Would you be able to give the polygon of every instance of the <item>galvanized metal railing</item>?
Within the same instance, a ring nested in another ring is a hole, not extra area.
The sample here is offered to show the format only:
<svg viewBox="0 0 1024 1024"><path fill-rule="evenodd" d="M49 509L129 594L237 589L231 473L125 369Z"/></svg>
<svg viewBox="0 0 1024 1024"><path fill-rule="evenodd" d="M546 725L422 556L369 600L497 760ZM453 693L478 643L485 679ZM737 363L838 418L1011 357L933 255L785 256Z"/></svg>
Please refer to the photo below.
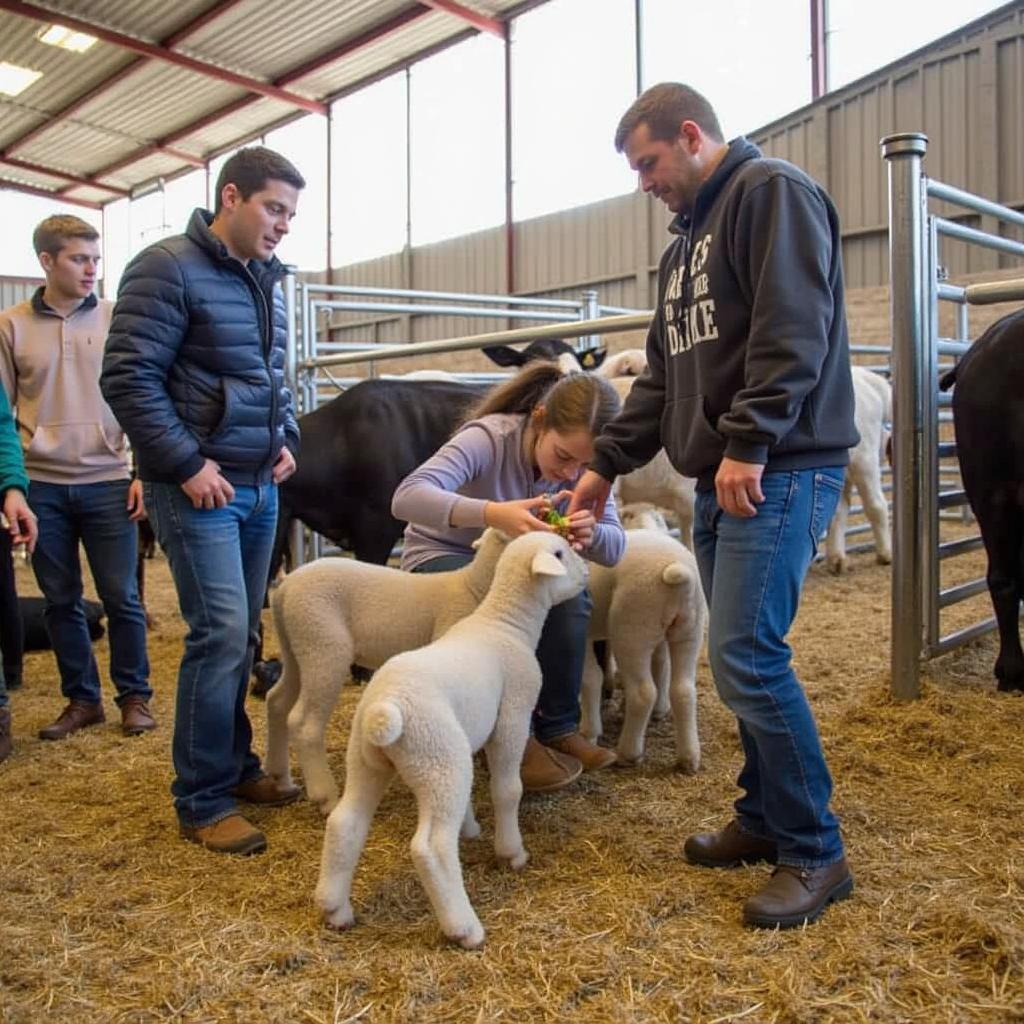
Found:
<svg viewBox="0 0 1024 1024"><path fill-rule="evenodd" d="M984 591L984 578L945 589L941 587L940 562L982 546L978 536L942 543L939 530L941 511L965 505L966 497L961 489L941 490L940 461L955 455L955 445L939 439L939 423L951 421L949 396L938 393L938 356L960 356L969 346L967 305L1024 299L1024 279L960 287L940 281L940 239L944 237L1023 257L1023 243L951 221L929 212L929 199L940 200L1024 228L1024 213L928 178L921 170L928 138L922 133L902 133L885 137L880 144L889 171L890 293L893 349L894 415L893 450L894 467L891 684L894 695L905 700L919 696L921 661L938 656L996 627L994 617L942 636L940 610ZM941 338L939 328L939 301L957 303L957 337Z"/></svg>

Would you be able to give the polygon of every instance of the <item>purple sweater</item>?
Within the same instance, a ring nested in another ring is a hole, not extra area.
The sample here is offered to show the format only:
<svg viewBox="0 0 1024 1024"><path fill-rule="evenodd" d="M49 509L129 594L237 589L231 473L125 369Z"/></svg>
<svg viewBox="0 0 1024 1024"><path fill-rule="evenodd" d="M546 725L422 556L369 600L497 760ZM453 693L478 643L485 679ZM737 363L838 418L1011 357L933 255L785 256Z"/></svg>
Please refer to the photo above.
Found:
<svg viewBox="0 0 1024 1024"><path fill-rule="evenodd" d="M393 495L392 515L409 523L405 530L401 568L408 571L439 556L457 553L472 554L472 544L484 530L484 509L488 501L519 500L570 488L568 484L534 478L532 459L526 454L524 438L528 417L520 414L492 414L467 423L434 455L402 481ZM624 552L625 536L613 502L610 498L596 527L592 545L584 555L603 565L616 565Z"/></svg>

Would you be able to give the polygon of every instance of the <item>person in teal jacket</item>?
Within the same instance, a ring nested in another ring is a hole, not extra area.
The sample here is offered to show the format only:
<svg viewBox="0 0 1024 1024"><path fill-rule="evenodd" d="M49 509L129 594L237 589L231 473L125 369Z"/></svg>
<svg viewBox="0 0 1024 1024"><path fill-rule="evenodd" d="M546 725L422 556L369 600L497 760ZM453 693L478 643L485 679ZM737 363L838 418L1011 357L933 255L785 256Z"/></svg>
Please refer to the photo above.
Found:
<svg viewBox="0 0 1024 1024"><path fill-rule="evenodd" d="M0 498L12 544L25 543L31 553L34 547L37 535L36 518L27 504L28 479L25 470L20 440L5 392L0 387ZM11 753L11 718L7 690L2 671L0 671L0 763Z"/></svg>

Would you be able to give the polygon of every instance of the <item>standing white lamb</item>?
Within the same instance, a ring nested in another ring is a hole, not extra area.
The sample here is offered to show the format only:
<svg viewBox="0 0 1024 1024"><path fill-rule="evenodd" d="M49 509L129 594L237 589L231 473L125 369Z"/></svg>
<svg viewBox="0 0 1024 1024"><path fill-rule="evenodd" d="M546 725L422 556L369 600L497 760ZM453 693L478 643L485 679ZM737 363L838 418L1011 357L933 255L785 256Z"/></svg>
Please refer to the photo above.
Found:
<svg viewBox="0 0 1024 1024"><path fill-rule="evenodd" d="M360 700L351 726L343 797L328 817L316 898L329 926L345 930L355 922L350 899L352 878L376 808L396 771L416 796L419 822L411 843L412 859L444 934L467 949L481 946L485 932L465 892L458 850L459 833L470 837L480 833L470 805L474 752L486 749L495 822L496 856L519 870L529 858L519 830L518 809L522 792L519 769L529 733L530 716L541 687L541 671L534 652L549 608L580 593L587 581L587 565L558 535L533 531L510 542L499 561L490 590L478 609L428 646L395 656L376 672Z"/></svg>
<svg viewBox="0 0 1024 1024"><path fill-rule="evenodd" d="M677 767L688 773L697 772L701 760L696 711L696 669L708 614L693 553L661 529L628 529L624 556L614 568L593 564L589 584L593 602L588 639L608 641L625 698L624 720L616 749L620 765L636 764L643 758L645 733L652 714L663 714L671 706L675 733ZM594 742L602 732L601 705L603 674L588 644L581 697L581 733Z"/></svg>
<svg viewBox="0 0 1024 1024"><path fill-rule="evenodd" d="M850 450L850 460L841 497L828 531L826 546L827 563L832 572L838 574L849 569L845 534L855 485L874 536L877 562L888 565L892 560L891 534L887 502L882 488L881 469L887 435L885 424L892 418L892 387L885 378L864 367L852 366L855 404L855 423L860 436L860 442Z"/></svg>
<svg viewBox="0 0 1024 1024"><path fill-rule="evenodd" d="M294 747L303 773L307 796L326 815L338 800L338 788L327 762L324 738L327 725L353 663L375 669L397 653L425 645L476 608L490 586L494 570L508 538L490 530L483 535L471 564L452 572L415 574L347 558L323 558L289 573L272 595L272 610L282 653L283 674L267 696L267 747L265 771L285 783L290 783L289 743Z"/></svg>

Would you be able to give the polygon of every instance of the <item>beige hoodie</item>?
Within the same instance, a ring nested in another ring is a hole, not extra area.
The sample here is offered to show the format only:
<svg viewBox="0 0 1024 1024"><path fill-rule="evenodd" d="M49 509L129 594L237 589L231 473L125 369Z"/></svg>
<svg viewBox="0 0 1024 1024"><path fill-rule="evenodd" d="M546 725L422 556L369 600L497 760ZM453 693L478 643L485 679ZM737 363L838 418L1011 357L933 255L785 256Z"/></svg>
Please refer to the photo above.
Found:
<svg viewBox="0 0 1024 1024"><path fill-rule="evenodd" d="M44 305L41 288L31 299L0 312L0 380L15 411L29 480L62 484L83 484L125 479L129 474L125 435L102 397L98 382L113 303L90 296L66 319Z"/></svg>

